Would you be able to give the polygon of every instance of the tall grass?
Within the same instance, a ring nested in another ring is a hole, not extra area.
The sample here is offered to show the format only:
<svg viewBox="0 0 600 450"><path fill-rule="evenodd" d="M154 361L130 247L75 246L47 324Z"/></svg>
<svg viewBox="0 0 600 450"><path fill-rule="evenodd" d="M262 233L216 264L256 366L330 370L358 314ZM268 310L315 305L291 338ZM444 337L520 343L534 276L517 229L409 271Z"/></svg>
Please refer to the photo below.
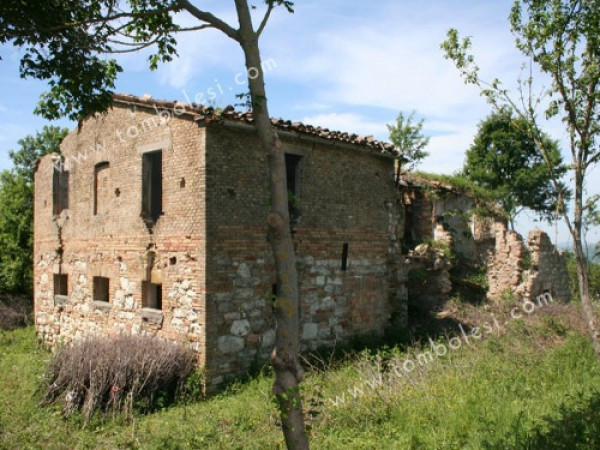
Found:
<svg viewBox="0 0 600 450"><path fill-rule="evenodd" d="M588 341L579 330L577 306L566 306L552 314L542 312L537 316L505 324L501 316L502 333L452 352L406 377L373 389L365 389L364 395L353 398L347 390L364 385L378 370L389 371L389 361L408 358L420 351L420 343L406 348L388 347L366 350L335 364L326 359L321 368L309 371L302 389L313 449L366 449L379 448L402 449L557 449L598 448L600 366ZM150 414L135 414L132 422L115 421L97 415L86 429L82 429L79 412L65 421L59 407L37 408L42 393L37 392L49 354L35 343L33 329L0 333L0 448L114 448L181 449L185 448L244 449L283 448L277 410L271 396L272 376L269 369L248 381L231 386L227 391L205 401L162 408ZM490 314L489 309L466 306L456 319L463 321L478 314L480 318ZM331 401L345 392L347 401L336 407Z"/></svg>

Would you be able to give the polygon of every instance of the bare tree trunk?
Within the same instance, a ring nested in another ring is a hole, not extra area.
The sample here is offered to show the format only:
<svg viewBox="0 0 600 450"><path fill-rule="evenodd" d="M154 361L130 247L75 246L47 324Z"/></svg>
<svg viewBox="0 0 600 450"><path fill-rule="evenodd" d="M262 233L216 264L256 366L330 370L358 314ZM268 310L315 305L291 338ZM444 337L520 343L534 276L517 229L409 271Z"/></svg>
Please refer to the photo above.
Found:
<svg viewBox="0 0 600 450"><path fill-rule="evenodd" d="M583 176L580 165L576 168L575 181L575 202L574 221L572 231L574 242L578 286L584 317L587 323L595 353L598 359L600 359L600 334L596 320L595 314L589 292L589 275L587 269L587 263L583 249L582 242L583 195Z"/></svg>
<svg viewBox="0 0 600 450"><path fill-rule="evenodd" d="M240 26L240 41L244 51L253 108L253 116L260 141L268 156L270 175L270 211L267 217L268 229L268 237L274 256L277 285L277 295L275 308L276 322L276 344L271 356L271 360L276 376L273 392L277 399L280 411L283 432L288 449L301 450L310 448L306 432L299 386L303 376L303 372L299 359L299 301L298 278L294 248L289 223L288 201L286 176L285 157L281 143L272 125L268 109L258 39L258 34L254 31L247 0L235 0Z"/></svg>

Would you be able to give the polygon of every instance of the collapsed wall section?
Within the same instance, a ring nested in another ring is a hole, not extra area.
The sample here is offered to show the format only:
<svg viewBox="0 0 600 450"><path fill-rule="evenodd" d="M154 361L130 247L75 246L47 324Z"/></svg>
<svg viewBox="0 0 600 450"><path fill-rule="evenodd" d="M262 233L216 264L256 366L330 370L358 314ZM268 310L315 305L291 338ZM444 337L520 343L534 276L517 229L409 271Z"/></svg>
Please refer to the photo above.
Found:
<svg viewBox="0 0 600 450"><path fill-rule="evenodd" d="M570 300L569 279L565 258L557 250L546 233L540 230L534 230L529 233L527 247L520 235L513 231L507 230L506 225L496 224L494 229L495 233L495 247L490 253L488 268L488 280L489 286L488 299L498 301L508 297L515 297L519 299L533 301L543 294L550 294L553 300L564 302Z"/></svg>

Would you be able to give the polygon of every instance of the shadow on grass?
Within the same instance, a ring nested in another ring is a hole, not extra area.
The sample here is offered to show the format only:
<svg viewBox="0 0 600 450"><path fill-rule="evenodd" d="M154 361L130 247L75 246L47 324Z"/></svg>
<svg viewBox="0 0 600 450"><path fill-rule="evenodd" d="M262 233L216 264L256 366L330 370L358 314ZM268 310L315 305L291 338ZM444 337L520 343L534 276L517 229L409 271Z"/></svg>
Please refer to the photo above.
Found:
<svg viewBox="0 0 600 450"><path fill-rule="evenodd" d="M525 430L520 417L514 425L512 432L499 442L495 443L486 443L485 449L544 450L555 450L600 449L600 390L589 396L581 394L567 399L558 407L558 417L544 417L533 429Z"/></svg>
<svg viewBox="0 0 600 450"><path fill-rule="evenodd" d="M441 338L460 334L460 325L467 332L471 329L468 325L450 317L438 318L435 311L425 312L416 310L409 311L408 326L394 326L394 318L383 333L358 335L350 338L347 343L338 345L333 348L321 348L303 354L304 364L312 370L325 371L339 366L352 360L360 353L367 353L374 356L381 353L385 353L392 348L396 348L402 351L410 347L424 345L429 345L429 339L436 340Z"/></svg>
<svg viewBox="0 0 600 450"><path fill-rule="evenodd" d="M452 287L451 297L459 298L463 301L470 304L478 306L486 303L486 296L488 289L486 274L487 268L484 266L472 266L464 262L454 266L450 271L450 277L453 288Z"/></svg>
<svg viewBox="0 0 600 450"><path fill-rule="evenodd" d="M434 312L415 311L409 312L408 326L394 326L395 321L393 317L389 326L381 333L366 334L353 336L344 344L337 343L334 347L322 347L302 353L301 360L306 370L320 372L334 369L351 361L360 353L367 353L373 356L384 353L393 348L404 350L411 346L428 345L429 338L434 340L449 336L460 335L460 324L467 333L471 328L466 324L449 317L439 319ZM255 361L253 365L242 374L223 383L214 394L223 394L228 395L237 393L243 386L261 377L273 375L273 370L268 362Z"/></svg>

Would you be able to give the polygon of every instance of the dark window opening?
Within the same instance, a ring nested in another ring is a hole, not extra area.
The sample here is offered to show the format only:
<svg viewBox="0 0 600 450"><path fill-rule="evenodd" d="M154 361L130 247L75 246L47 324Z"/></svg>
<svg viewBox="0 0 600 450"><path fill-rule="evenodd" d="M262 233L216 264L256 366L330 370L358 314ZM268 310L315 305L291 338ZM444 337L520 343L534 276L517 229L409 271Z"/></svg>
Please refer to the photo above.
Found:
<svg viewBox="0 0 600 450"><path fill-rule="evenodd" d="M68 294L68 275L64 274L54 274L54 295L67 296Z"/></svg>
<svg viewBox="0 0 600 450"><path fill-rule="evenodd" d="M143 292L142 305L145 308L149 308L153 309L162 310L162 285L144 281L142 285Z"/></svg>
<svg viewBox="0 0 600 450"><path fill-rule="evenodd" d="M110 197L109 194L110 185L109 176L109 168L110 166L108 162L103 162L95 165L94 188L94 215L101 214L107 212L108 205Z"/></svg>
<svg viewBox="0 0 600 450"><path fill-rule="evenodd" d="M302 156L291 154L285 154L286 176L288 195L288 206L290 214L290 221L293 222L298 218L300 205L299 206L300 188L300 164Z"/></svg>
<svg viewBox="0 0 600 450"><path fill-rule="evenodd" d="M415 217L414 210L414 206L410 204L405 206L405 217L404 232L402 242L402 251L405 255L408 251L416 246L418 242L416 227L419 225Z"/></svg>
<svg viewBox="0 0 600 450"><path fill-rule="evenodd" d="M143 154L142 169L142 218L156 222L162 214L163 200L162 154L162 150Z"/></svg>
<svg viewBox="0 0 600 450"><path fill-rule="evenodd" d="M109 302L109 279L104 277L94 277L93 282L94 283L93 290L93 300L101 302Z"/></svg>
<svg viewBox="0 0 600 450"><path fill-rule="evenodd" d="M349 244L348 243L344 243L343 245L342 258L342 268L341 266L342 271L346 271L347 270L348 262Z"/></svg>
<svg viewBox="0 0 600 450"><path fill-rule="evenodd" d="M65 170L61 163L60 165L54 167L53 178L53 215L59 215L64 210L69 208L69 172Z"/></svg>

